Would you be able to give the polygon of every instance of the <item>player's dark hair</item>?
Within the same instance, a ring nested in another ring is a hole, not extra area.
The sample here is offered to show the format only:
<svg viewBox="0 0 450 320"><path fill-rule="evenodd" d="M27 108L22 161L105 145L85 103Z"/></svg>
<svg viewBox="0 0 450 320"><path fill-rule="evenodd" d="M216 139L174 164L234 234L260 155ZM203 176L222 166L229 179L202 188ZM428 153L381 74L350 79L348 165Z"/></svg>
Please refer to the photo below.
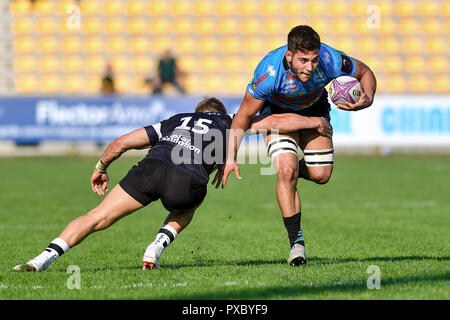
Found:
<svg viewBox="0 0 450 320"><path fill-rule="evenodd" d="M289 32L287 40L288 49L293 55L298 51L304 53L308 51L314 51L319 50L321 45L320 38L319 34L313 29L309 26L305 25L300 25L295 27Z"/></svg>
<svg viewBox="0 0 450 320"><path fill-rule="evenodd" d="M198 103L195 109L195 112L214 112L227 114L227 111L222 101L214 97L205 97L202 101Z"/></svg>

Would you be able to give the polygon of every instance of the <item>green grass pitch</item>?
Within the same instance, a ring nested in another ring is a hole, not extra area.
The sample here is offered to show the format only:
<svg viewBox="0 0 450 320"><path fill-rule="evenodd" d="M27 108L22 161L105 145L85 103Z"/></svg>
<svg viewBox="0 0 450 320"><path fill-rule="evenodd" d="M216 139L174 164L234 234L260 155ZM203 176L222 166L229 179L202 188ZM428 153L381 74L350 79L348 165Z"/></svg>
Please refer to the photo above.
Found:
<svg viewBox="0 0 450 320"><path fill-rule="evenodd" d="M93 234L55 262L43 273L13 273L10 268L39 254L63 229L71 220L95 207L102 200L90 190L89 178L97 158L71 157L0 158L0 215L0 299L172 299L185 300L208 299L427 299L449 299L450 258L450 156L395 155L390 157L337 155L332 179L325 186L303 181L298 182L302 203L302 225L309 262L307 266L296 268L287 265L288 239L275 198L275 175L261 175L258 165L241 165L241 182L231 175L227 189L217 190L210 186L206 200L197 211L191 224L164 252L159 270L141 271L142 256L147 245L152 242L166 215L161 203L155 203L123 219L107 230ZM112 188L138 159L133 157L123 157L109 167ZM72 274L66 271L75 264L80 270L80 289L68 289ZM367 284L375 274L372 268L379 270L379 289L369 289Z"/></svg>

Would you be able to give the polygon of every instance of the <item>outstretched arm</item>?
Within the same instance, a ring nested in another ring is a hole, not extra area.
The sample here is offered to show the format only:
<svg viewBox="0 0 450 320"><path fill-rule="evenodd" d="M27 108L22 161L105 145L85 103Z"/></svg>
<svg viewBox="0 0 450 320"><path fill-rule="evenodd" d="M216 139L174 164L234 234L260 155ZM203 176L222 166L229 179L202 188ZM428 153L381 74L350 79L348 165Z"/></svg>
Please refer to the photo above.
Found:
<svg viewBox="0 0 450 320"><path fill-rule="evenodd" d="M91 187L94 193L101 195L109 191L107 187L109 180L108 175L106 171L107 167L123 153L131 149L141 149L150 147L150 141L144 128L141 128L121 136L110 143L105 150L101 158L97 164L91 177Z"/></svg>
<svg viewBox="0 0 450 320"><path fill-rule="evenodd" d="M323 117L307 117L292 113L286 113L282 114L275 114L268 116L254 116L249 123L249 127L251 134L256 134L262 131L277 131L280 133L285 133L308 129L313 129L317 130L319 134L331 138L333 133L333 130L331 125L327 119Z"/></svg>

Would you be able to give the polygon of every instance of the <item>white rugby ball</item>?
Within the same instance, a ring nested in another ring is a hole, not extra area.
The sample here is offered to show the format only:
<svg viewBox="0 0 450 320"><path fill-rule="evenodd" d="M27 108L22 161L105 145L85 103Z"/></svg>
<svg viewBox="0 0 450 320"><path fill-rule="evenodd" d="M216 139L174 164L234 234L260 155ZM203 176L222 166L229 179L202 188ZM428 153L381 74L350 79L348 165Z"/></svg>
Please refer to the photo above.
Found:
<svg viewBox="0 0 450 320"><path fill-rule="evenodd" d="M341 104L345 104L345 102L349 102L353 104L358 101L360 97L360 92L356 89L361 89L361 86L359 82L356 78L348 76L342 76L333 80L329 88L329 95L332 102L336 105Z"/></svg>

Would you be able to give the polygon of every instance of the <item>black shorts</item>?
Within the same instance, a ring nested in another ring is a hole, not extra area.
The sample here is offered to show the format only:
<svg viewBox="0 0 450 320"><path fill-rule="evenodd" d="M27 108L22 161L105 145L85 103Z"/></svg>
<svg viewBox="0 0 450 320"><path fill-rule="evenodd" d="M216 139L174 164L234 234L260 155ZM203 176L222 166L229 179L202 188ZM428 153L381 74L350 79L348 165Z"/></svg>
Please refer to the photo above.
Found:
<svg viewBox="0 0 450 320"><path fill-rule="evenodd" d="M293 113L298 114L303 116L324 117L330 121L331 121L330 114L331 106L328 100L328 95L325 89L324 92L320 98L311 106L307 108L298 110L292 110L284 108L278 105L272 103L268 101L266 101L261 109L260 114L263 115L267 115L285 113Z"/></svg>
<svg viewBox="0 0 450 320"><path fill-rule="evenodd" d="M132 197L144 206L159 199L167 210L171 212L182 212L196 209L201 204L207 193L207 185L201 183L197 181L190 175L160 160L146 158L139 162L137 166L133 166L128 173L119 183L122 188Z"/></svg>

